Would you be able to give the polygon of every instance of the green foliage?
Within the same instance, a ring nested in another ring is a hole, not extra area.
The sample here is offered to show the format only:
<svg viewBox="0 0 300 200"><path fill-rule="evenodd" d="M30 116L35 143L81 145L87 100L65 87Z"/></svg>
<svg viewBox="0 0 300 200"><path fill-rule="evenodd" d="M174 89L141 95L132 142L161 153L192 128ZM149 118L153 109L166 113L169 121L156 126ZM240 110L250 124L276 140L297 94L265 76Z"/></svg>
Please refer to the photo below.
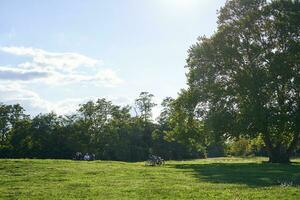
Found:
<svg viewBox="0 0 300 200"><path fill-rule="evenodd" d="M206 157L206 148L205 148L207 136L204 131L204 126L201 120L198 120L194 112L192 103L193 99L186 91L182 90L182 92L176 100L169 98L164 99L162 103L163 108L160 116L159 121L163 130L163 138L167 141L171 143L177 143L185 149L189 154L188 158L202 158Z"/></svg>
<svg viewBox="0 0 300 200"><path fill-rule="evenodd" d="M254 154L256 156L267 156L267 154L266 147L261 135L258 136L258 137L251 139L250 143L251 147L252 154Z"/></svg>
<svg viewBox="0 0 300 200"><path fill-rule="evenodd" d="M20 159L16 160L0 159L0 199L109 199L191 199L271 199L287 199L296 200L300 198L299 188L300 180L300 159L292 160L296 162L290 165L261 163L267 159L257 158L246 159L232 158L220 158L216 159L211 159L187 161L168 161L165 166L159 167L147 167L143 163L133 163L102 161L94 161L90 162L80 161L52 160Z"/></svg>
<svg viewBox="0 0 300 200"><path fill-rule="evenodd" d="M10 135L9 135L13 126L20 120L27 117L24 113L24 109L18 104L14 105L5 105L0 103L0 147L4 147L7 143L9 139Z"/></svg>
<svg viewBox="0 0 300 200"><path fill-rule="evenodd" d="M251 141L250 139L242 138L242 137L233 141L228 144L228 153L229 155L238 156L247 156L251 155L252 151L251 146Z"/></svg>
<svg viewBox="0 0 300 200"><path fill-rule="evenodd" d="M250 139L250 138L241 137L232 139L231 140L227 140L226 145L226 155L237 156L267 156L266 146L265 145L261 135L258 136L258 137Z"/></svg>

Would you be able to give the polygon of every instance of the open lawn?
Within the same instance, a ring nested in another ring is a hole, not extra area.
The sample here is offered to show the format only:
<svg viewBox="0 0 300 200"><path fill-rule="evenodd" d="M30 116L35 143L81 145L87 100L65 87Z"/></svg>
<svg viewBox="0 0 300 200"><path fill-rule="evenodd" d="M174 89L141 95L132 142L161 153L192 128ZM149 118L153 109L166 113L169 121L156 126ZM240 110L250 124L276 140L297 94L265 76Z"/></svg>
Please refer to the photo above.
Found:
<svg viewBox="0 0 300 200"><path fill-rule="evenodd" d="M137 163L116 162L108 161L94 161L90 162L84 161L56 160L4 159L0 160L0 199L279 199L300 199L300 159L295 159L293 164L289 165L264 163L266 159L262 158L218 158L214 159L210 159L187 161L168 161L165 166L159 167L145 167L143 162Z"/></svg>

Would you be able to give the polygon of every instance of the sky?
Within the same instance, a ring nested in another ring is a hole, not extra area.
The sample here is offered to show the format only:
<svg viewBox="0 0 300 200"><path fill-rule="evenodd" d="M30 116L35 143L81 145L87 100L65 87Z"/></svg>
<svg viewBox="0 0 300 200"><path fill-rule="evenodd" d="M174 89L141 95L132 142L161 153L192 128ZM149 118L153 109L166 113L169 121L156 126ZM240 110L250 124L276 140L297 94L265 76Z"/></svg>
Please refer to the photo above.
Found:
<svg viewBox="0 0 300 200"><path fill-rule="evenodd" d="M213 34L217 26L217 10L225 4L225 0L84 0L54 0L50 1L32 0L21 1L17 0L0 0L0 102L7 104L19 103L25 108L27 113L33 115L54 111L59 114L68 114L78 110L78 105L99 98L106 98L118 105L133 105L134 101L143 90L155 95L154 101L159 105L166 96L176 98L180 89L186 88L185 68L188 48L201 36ZM159 113L160 107L158 105L154 110L154 119Z"/></svg>

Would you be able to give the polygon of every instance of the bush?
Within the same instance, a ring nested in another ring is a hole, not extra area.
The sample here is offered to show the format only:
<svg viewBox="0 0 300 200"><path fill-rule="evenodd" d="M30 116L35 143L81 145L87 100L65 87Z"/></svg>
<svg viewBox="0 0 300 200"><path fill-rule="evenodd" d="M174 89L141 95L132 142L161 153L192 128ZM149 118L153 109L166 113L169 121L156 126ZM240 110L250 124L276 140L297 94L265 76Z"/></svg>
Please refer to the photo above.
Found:
<svg viewBox="0 0 300 200"><path fill-rule="evenodd" d="M268 156L268 154L263 140L260 134L259 136L251 140L251 149L252 153L256 156Z"/></svg>
<svg viewBox="0 0 300 200"><path fill-rule="evenodd" d="M0 158L7 158L11 157L11 151L12 151L11 147L7 146L0 146Z"/></svg>
<svg viewBox="0 0 300 200"><path fill-rule="evenodd" d="M247 156L252 154L253 152L251 150L251 140L244 138L238 138L238 139L228 143L228 150L227 154L229 155L236 156Z"/></svg>

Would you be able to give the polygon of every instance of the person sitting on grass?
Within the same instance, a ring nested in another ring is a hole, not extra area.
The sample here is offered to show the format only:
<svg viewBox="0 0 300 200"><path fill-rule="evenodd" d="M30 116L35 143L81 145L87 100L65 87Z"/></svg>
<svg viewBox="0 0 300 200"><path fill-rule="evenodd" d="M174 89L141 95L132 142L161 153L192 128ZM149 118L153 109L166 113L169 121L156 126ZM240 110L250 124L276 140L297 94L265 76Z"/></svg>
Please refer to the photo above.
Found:
<svg viewBox="0 0 300 200"><path fill-rule="evenodd" d="M84 156L84 160L87 161L89 161L91 158L89 154L87 152Z"/></svg>
<svg viewBox="0 0 300 200"><path fill-rule="evenodd" d="M82 160L83 158L83 156L81 152L76 152L75 157L74 155L73 160Z"/></svg>

